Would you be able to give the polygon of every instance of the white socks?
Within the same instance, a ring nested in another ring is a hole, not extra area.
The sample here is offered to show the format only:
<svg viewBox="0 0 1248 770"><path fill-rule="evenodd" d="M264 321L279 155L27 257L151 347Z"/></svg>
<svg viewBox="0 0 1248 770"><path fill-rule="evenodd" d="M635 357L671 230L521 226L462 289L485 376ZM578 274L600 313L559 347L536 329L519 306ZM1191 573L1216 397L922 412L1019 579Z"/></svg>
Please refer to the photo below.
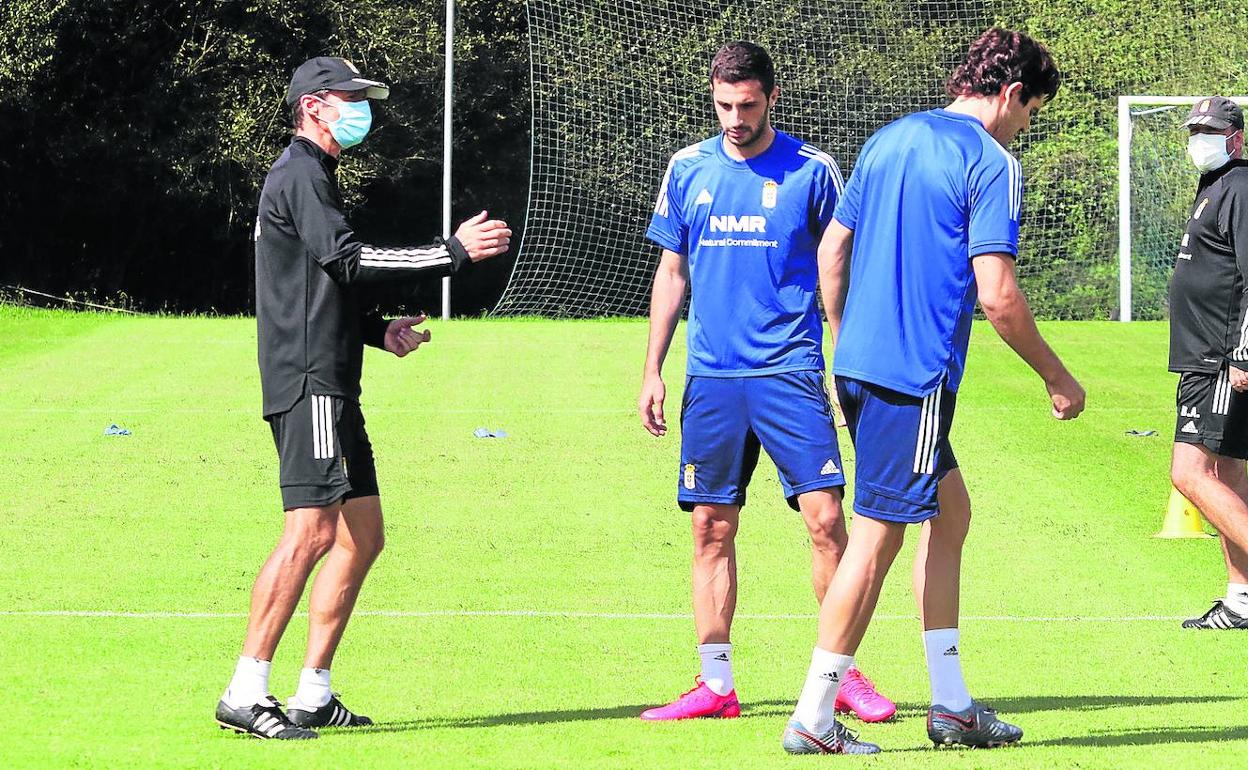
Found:
<svg viewBox="0 0 1248 770"><path fill-rule="evenodd" d="M330 688L330 669L304 668L301 672L297 690L292 700L298 701L299 705L317 708L324 706L330 701L332 694Z"/></svg>
<svg viewBox="0 0 1248 770"><path fill-rule="evenodd" d="M734 689L733 677L731 667L731 655L732 645L728 643L713 643L698 645L698 653L701 659L701 678L703 683L713 692L721 696L725 696Z"/></svg>
<svg viewBox="0 0 1248 770"><path fill-rule="evenodd" d="M853 656L834 653L817 647L813 650L811 663L806 680L794 712L794 718L804 727L817 736L827 732L835 720L835 704L840 685L848 670L853 664Z"/></svg>
<svg viewBox="0 0 1248 770"><path fill-rule="evenodd" d="M221 699L232 708L241 708L254 705L269 695L269 676L272 662L244 656L239 658L234 675Z"/></svg>
<svg viewBox="0 0 1248 770"><path fill-rule="evenodd" d="M965 683L960 666L959 633L957 628L927 630L922 633L931 687L932 705L941 705L953 711L962 711L971 705L972 700Z"/></svg>
<svg viewBox="0 0 1248 770"><path fill-rule="evenodd" d="M1227 593L1222 603L1230 610L1240 616L1248 616L1248 584L1244 583L1228 583Z"/></svg>

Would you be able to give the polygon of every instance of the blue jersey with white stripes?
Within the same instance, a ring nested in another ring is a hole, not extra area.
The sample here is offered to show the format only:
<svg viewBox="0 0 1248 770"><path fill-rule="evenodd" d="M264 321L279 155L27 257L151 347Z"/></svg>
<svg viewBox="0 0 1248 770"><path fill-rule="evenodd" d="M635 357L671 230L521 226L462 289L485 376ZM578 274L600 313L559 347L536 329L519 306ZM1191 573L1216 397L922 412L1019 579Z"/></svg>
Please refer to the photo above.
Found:
<svg viewBox="0 0 1248 770"><path fill-rule="evenodd" d="M1021 165L986 130L976 118L942 109L908 115L880 129L865 143L834 217L854 232L849 289L834 360L834 373L876 384L913 396L925 396L944 382L955 392L962 378L977 292L971 258L992 252L1017 256L1022 187Z"/></svg>
<svg viewBox="0 0 1248 770"><path fill-rule="evenodd" d="M845 184L832 157L778 130L771 146L755 158L739 162L724 152L722 134L674 153L663 180L647 237L662 247L688 257L691 290L688 326L688 375L720 377L750 376L823 368L821 321L816 300L818 244Z"/></svg>

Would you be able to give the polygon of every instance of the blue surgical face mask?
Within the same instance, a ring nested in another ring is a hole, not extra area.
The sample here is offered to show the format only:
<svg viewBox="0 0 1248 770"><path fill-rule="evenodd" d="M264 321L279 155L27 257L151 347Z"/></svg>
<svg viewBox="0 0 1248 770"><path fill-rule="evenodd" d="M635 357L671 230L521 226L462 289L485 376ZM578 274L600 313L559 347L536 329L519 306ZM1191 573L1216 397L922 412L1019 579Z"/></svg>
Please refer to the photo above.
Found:
<svg viewBox="0 0 1248 770"><path fill-rule="evenodd" d="M343 148L349 148L361 143L368 133L371 127L372 118L370 105L367 100L356 102L341 102L330 105L338 110L339 116L337 120L325 122L336 142ZM329 105L327 101L314 97L323 103Z"/></svg>

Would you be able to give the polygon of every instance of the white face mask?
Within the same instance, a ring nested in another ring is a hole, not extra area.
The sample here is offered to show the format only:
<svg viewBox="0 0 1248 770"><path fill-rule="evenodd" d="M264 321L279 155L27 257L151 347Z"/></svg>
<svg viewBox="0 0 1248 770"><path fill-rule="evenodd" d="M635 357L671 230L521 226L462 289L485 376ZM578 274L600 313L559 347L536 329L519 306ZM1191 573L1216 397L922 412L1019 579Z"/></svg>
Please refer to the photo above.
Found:
<svg viewBox="0 0 1248 770"><path fill-rule="evenodd" d="M1230 156L1227 150L1227 136L1220 134L1211 134L1197 133L1190 136L1188 142L1187 151L1193 163L1200 172L1205 173L1221 167L1230 161Z"/></svg>

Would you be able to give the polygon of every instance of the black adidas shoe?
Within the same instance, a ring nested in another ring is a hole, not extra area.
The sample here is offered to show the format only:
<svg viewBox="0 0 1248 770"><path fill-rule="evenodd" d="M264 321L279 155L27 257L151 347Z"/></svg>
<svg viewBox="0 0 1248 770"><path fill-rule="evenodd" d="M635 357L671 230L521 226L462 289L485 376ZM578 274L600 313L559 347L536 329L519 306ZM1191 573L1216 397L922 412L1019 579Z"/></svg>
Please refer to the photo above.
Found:
<svg viewBox="0 0 1248 770"><path fill-rule="evenodd" d="M373 721L368 717L355 714L345 707L334 693L326 704L318 708L302 705L294 696L290 699L287 714L291 722L302 728L340 727L363 727L373 725Z"/></svg>
<svg viewBox="0 0 1248 770"><path fill-rule="evenodd" d="M1188 619L1182 622L1182 629L1212 629L1217 630L1240 629L1248 629L1248 617L1242 616L1227 608L1224 604L1222 599L1215 599L1212 608L1201 617Z"/></svg>
<svg viewBox="0 0 1248 770"><path fill-rule="evenodd" d="M264 700L254 705L238 708L232 708L222 700L218 703L216 711L216 720L221 729L226 729L264 739L293 740L315 739L319 737L315 731L294 724L281 709L281 703L270 695Z"/></svg>
<svg viewBox="0 0 1248 770"><path fill-rule="evenodd" d="M954 711L937 704L928 709L927 726L929 738L937 748L949 746L964 746L972 748L993 748L1015 744L1023 737L1022 729L998 719L993 709L973 701L964 711Z"/></svg>

